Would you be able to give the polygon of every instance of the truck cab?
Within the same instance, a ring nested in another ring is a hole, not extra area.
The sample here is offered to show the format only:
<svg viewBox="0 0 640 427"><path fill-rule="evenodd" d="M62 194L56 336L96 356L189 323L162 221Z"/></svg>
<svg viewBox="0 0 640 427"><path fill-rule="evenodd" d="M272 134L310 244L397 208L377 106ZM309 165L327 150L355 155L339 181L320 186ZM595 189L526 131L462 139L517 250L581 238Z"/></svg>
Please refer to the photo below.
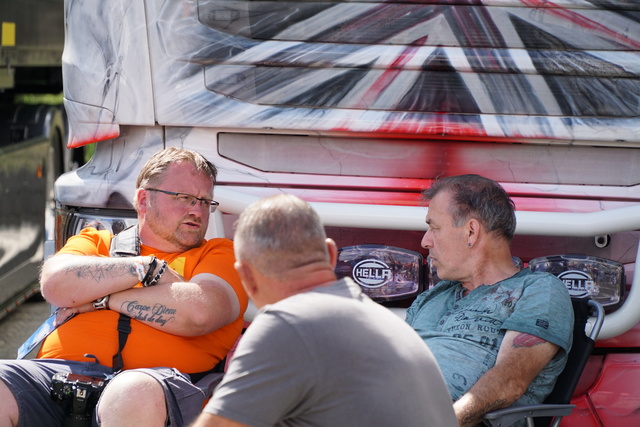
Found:
<svg viewBox="0 0 640 427"><path fill-rule="evenodd" d="M64 103L69 120L69 148L95 144L95 153L87 164L56 181L56 248L88 224L118 232L136 220L132 204L137 172L152 153L171 145L200 151L220 169L214 196L221 204L212 219L208 237L233 237L233 223L244 207L263 196L287 191L309 201L321 216L329 236L342 248L344 274L355 274L352 267L360 263L363 289L401 316L417 293L433 285L438 278L420 244L428 208L420 193L440 176L474 173L499 181L516 203L518 225L511 251L523 267L550 269L560 275L571 293L588 295L604 304L607 314L600 336L574 397L577 409L562 421L565 426L619 426L640 424L640 309L640 274L635 276L640 236L640 77L640 4L619 0L605 2L572 0L554 2L522 0L325 1L161 0L112 1L107 9L96 0L65 4L66 33L63 60ZM390 263L406 264L390 273L368 254L371 250ZM382 285L402 282L394 294L375 293Z"/></svg>

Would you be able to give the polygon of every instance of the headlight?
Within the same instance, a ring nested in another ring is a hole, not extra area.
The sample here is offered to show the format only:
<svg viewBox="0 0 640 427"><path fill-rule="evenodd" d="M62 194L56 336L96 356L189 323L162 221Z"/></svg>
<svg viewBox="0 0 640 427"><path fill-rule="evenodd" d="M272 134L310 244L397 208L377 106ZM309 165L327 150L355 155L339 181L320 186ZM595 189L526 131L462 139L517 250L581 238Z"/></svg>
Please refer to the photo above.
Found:
<svg viewBox="0 0 640 427"><path fill-rule="evenodd" d="M56 247L58 251L69 237L80 233L81 230L88 227L93 227L99 230L107 230L114 234L116 234L129 226L137 223L137 217L134 211L83 209L79 210L57 209L56 212L57 229L59 233L56 239Z"/></svg>
<svg viewBox="0 0 640 427"><path fill-rule="evenodd" d="M562 280L572 297L584 297L588 296L598 302L609 312L619 307L623 300L626 283L623 265L610 260L591 256L579 255L553 255L532 259L529 263L529 268L533 271L544 271L555 275Z"/></svg>
<svg viewBox="0 0 640 427"><path fill-rule="evenodd" d="M338 254L338 260L336 268L336 273L339 278L350 277L361 286L364 293L378 302L398 300L418 295L423 289L423 269L424 259L420 253L405 249L381 245L361 245L340 248Z"/></svg>

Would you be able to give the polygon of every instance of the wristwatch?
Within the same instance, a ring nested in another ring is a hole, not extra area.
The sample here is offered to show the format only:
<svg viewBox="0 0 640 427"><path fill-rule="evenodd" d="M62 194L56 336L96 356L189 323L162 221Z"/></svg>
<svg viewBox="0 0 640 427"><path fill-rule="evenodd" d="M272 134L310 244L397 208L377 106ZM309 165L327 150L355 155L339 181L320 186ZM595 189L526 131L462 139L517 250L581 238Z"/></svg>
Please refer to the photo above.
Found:
<svg viewBox="0 0 640 427"><path fill-rule="evenodd" d="M108 303L110 295L107 295L103 297L98 299L97 299L92 302L93 307L97 310L101 310L108 309Z"/></svg>

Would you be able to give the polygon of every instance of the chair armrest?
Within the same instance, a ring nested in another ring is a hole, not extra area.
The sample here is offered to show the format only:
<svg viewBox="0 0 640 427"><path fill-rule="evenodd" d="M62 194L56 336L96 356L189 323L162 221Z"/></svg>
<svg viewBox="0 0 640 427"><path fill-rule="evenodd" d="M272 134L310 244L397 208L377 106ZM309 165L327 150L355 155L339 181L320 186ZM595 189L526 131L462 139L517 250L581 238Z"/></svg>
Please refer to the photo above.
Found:
<svg viewBox="0 0 640 427"><path fill-rule="evenodd" d="M537 405L527 405L523 406L506 408L490 412L484 415L483 424L494 427L504 427L509 426L522 419L529 417L542 417L565 416L570 415L575 405L569 404L541 404Z"/></svg>

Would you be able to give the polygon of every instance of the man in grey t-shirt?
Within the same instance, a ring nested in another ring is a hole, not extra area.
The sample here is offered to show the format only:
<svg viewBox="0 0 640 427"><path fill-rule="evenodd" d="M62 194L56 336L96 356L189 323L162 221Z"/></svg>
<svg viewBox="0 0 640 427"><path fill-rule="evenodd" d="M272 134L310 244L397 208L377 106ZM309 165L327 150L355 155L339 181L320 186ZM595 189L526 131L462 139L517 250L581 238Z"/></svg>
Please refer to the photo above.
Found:
<svg viewBox="0 0 640 427"><path fill-rule="evenodd" d="M335 243L326 237L318 216L308 204L295 196L279 195L260 200L247 208L240 216L235 235L236 268L252 301L261 310L241 340L224 377L195 426L272 426L276 425L339 426L457 426L450 397L436 362L428 348L412 328L388 310L372 301L349 278L337 281L334 271L337 254Z"/></svg>
<svg viewBox="0 0 640 427"><path fill-rule="evenodd" d="M438 361L454 401L454 409L461 426L475 426L485 413L511 405L541 403L551 390L559 373L564 368L572 340L573 324L573 309L568 292L561 281L551 274L519 270L512 261L510 246L516 224L513 202L498 183L477 175L462 175L437 179L423 195L430 201L426 221L429 226L421 245L429 251L429 257L442 281L418 297L407 312L407 322L423 337Z"/></svg>

